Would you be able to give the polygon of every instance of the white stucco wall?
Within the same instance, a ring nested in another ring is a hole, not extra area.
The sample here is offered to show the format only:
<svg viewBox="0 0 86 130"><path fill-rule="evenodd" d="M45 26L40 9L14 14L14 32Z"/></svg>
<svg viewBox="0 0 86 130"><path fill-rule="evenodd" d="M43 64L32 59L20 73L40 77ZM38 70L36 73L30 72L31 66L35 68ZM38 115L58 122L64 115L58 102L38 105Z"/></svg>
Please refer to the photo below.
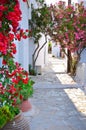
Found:
<svg viewBox="0 0 86 130"><path fill-rule="evenodd" d="M83 1L85 8L86 6L86 0L78 0L79 3Z"/></svg>
<svg viewBox="0 0 86 130"><path fill-rule="evenodd" d="M43 67L45 66L43 65L47 65L48 61L48 44L46 44L42 49L40 52L36 62L36 65ZM30 38L29 41L29 64L33 65L32 64L32 56L37 45L34 44L34 42L33 38ZM43 42L44 44L44 39L46 38L43 37L41 38L39 44L40 42L40 48L42 45Z"/></svg>
<svg viewBox="0 0 86 130"><path fill-rule="evenodd" d="M48 45L46 44L42 49L40 52L36 62L36 65L43 67L44 67L44 65L48 63ZM35 43L34 45L34 39L33 41L30 37L29 42L29 60L30 62L28 63L32 64L32 55L36 47ZM40 44L40 48L42 45L45 41L45 37L43 35L39 42ZM36 0L31 0L32 5L33 3L34 8L37 8L38 6Z"/></svg>
<svg viewBox="0 0 86 130"><path fill-rule="evenodd" d="M36 0L30 0L31 4L35 5L34 6L34 8L37 8L38 6Z"/></svg>
<svg viewBox="0 0 86 130"><path fill-rule="evenodd" d="M80 61L78 62L82 63L84 63L82 62L86 63L86 48L82 51Z"/></svg>
<svg viewBox="0 0 86 130"><path fill-rule="evenodd" d="M80 63L79 61L78 66L76 72L75 80L82 85L86 84L86 63L82 62L84 63Z"/></svg>
<svg viewBox="0 0 86 130"><path fill-rule="evenodd" d="M0 67L2 67L2 58L0 58Z"/></svg>
<svg viewBox="0 0 86 130"><path fill-rule="evenodd" d="M48 63L48 42L45 46L44 51L44 64L47 65Z"/></svg>
<svg viewBox="0 0 86 130"><path fill-rule="evenodd" d="M48 59L47 61L48 56L47 49L48 51L47 45L47 43L41 50L37 59L36 64L36 65L40 66L39 65L43 68L46 63L47 65ZM39 49L45 42L45 36L43 34L39 41L40 46Z"/></svg>
<svg viewBox="0 0 86 130"><path fill-rule="evenodd" d="M86 6L86 0L71 0L71 2L74 6L76 4L74 3L79 3L83 1L85 8Z"/></svg>
<svg viewBox="0 0 86 130"><path fill-rule="evenodd" d="M15 56L15 60L19 62L22 66L24 69L28 71L29 59L29 39L27 38L28 39L23 39L19 42L20 41L16 41L17 49L17 54ZM20 4L21 9L22 13L22 20L20 22L20 28L27 29L29 28L28 23L29 14L29 10L26 1L25 3L21 1Z"/></svg>
<svg viewBox="0 0 86 130"><path fill-rule="evenodd" d="M57 50L55 44L57 44L53 42L52 45L52 56L58 57L57 56Z"/></svg>
<svg viewBox="0 0 86 130"><path fill-rule="evenodd" d="M78 3L78 0L71 0L71 2L74 6L75 3Z"/></svg>
<svg viewBox="0 0 86 130"><path fill-rule="evenodd" d="M53 43L52 46L52 55L56 57L60 57L61 47L60 49L60 44Z"/></svg>
<svg viewBox="0 0 86 130"><path fill-rule="evenodd" d="M29 40L29 64L33 65L32 64L32 56L34 52L35 48L34 40L35 39L31 38Z"/></svg>
<svg viewBox="0 0 86 130"><path fill-rule="evenodd" d="M75 80L82 85L83 85L84 88L86 85L86 49L82 52L81 57L81 58L78 64L76 72Z"/></svg>

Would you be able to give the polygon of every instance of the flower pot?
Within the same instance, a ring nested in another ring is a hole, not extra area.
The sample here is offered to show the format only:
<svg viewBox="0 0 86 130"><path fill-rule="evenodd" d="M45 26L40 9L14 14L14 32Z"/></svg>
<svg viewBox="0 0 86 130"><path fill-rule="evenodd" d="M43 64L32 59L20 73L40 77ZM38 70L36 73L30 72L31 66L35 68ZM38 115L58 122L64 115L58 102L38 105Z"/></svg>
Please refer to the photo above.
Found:
<svg viewBox="0 0 86 130"><path fill-rule="evenodd" d="M15 116L14 120L11 121L6 124L1 130L30 130L29 125L29 123L25 118L22 113L21 111L17 116Z"/></svg>
<svg viewBox="0 0 86 130"><path fill-rule="evenodd" d="M29 100L27 99L28 100L24 100L21 105L21 108L22 112L26 112L30 110L31 110L32 106Z"/></svg>

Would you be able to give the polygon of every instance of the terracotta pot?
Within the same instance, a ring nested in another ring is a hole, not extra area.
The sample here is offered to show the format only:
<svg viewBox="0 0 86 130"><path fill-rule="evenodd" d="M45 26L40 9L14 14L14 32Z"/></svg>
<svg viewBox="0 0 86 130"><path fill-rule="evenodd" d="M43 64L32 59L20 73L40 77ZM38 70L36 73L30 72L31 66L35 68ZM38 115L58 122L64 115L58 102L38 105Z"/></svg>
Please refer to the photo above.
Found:
<svg viewBox="0 0 86 130"><path fill-rule="evenodd" d="M32 106L29 100L27 99L28 100L24 100L21 105L21 108L22 112L26 112L30 110L31 110Z"/></svg>
<svg viewBox="0 0 86 130"><path fill-rule="evenodd" d="M22 113L21 111L17 116L15 116L14 120L11 121L6 124L1 130L30 130L29 125L29 123L25 118Z"/></svg>

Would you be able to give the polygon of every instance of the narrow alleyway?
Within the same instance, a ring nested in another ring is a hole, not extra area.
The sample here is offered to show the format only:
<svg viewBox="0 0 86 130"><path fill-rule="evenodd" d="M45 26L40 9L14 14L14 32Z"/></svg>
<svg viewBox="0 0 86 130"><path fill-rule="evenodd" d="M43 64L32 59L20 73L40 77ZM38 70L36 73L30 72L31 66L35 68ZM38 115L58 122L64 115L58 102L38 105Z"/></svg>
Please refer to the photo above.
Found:
<svg viewBox="0 0 86 130"><path fill-rule="evenodd" d="M31 118L30 119L30 130L86 130L86 96L84 93L73 80L65 71L65 65L64 67L65 60L49 57L49 64L43 70L42 75L39 75L31 78L35 81L34 88L34 92L33 96L30 100L32 104L33 108L32 113L29 112L25 115L28 119L28 114Z"/></svg>

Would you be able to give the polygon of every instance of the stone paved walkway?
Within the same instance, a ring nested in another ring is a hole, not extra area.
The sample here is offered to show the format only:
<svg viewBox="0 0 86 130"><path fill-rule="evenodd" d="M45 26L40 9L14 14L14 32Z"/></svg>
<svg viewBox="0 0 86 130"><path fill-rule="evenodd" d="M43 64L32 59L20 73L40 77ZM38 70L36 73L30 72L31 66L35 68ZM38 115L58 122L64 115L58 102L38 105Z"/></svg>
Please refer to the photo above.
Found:
<svg viewBox="0 0 86 130"><path fill-rule="evenodd" d="M30 122L30 130L86 130L86 96L84 93L73 80L65 71L65 60L49 57L49 64L43 70L42 75L34 76L31 78L35 81L34 88L34 92L33 96L30 100L32 104L33 108L30 112L28 112L24 113L24 114Z"/></svg>

